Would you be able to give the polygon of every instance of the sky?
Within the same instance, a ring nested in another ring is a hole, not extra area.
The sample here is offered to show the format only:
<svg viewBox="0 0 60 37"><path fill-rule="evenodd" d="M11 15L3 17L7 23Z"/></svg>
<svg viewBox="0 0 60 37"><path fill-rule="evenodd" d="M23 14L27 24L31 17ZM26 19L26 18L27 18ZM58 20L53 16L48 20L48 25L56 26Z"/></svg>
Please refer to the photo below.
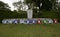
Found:
<svg viewBox="0 0 60 37"><path fill-rule="evenodd" d="M14 7L12 3L15 2L21 1L19 0L0 0L1 1L6 2L4 3L8 3L8 4L11 8L12 12L14 9ZM21 0L22 2L24 1L22 0ZM59 1L60 3L60 0Z"/></svg>
<svg viewBox="0 0 60 37"><path fill-rule="evenodd" d="M60 0L59 1L60 3Z"/></svg>

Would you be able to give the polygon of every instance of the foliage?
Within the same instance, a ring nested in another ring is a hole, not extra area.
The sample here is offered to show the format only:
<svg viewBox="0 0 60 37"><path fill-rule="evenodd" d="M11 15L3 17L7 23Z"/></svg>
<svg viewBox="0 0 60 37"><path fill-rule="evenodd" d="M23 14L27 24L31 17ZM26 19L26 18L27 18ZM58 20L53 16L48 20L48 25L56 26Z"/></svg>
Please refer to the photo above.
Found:
<svg viewBox="0 0 60 37"><path fill-rule="evenodd" d="M40 10L44 10L43 9L47 10L51 10L53 6L53 10L56 3L56 0L25 0L27 4L30 4L28 3L32 4L32 3L37 5L35 6L38 6ZM42 6L40 8L40 4L42 3Z"/></svg>
<svg viewBox="0 0 60 37"><path fill-rule="evenodd" d="M54 4L55 5L55 3L52 2L56 1L54 0L53 1L51 0L51 2L47 0L46 1L43 0L43 1L40 0L26 0L27 5L28 3L33 3L34 5L33 7L37 7L39 5L39 1L41 3L42 2L43 3L42 7L38 9L37 8L33 8L33 18L52 18L53 19L53 18L57 18L60 21L60 10L52 10L52 7L54 7L52 6ZM7 18L27 18L27 12L26 11L18 10L17 12L16 10L12 11L9 9L10 7L8 6L8 4L5 3L0 1L0 23L3 19L7 19ZM40 12L37 12L37 11L40 11ZM31 1L31 2L28 2ZM39 10L39 9L41 9ZM38 3L37 2L38 2ZM20 4L20 3L19 3ZM52 3L53 3L53 4ZM16 4L15 4L16 5Z"/></svg>
<svg viewBox="0 0 60 37"><path fill-rule="evenodd" d="M9 5L1 1L0 2L0 23L1 21L1 20L5 18L10 18L8 16L10 15L11 11L9 8L11 7L7 6Z"/></svg>

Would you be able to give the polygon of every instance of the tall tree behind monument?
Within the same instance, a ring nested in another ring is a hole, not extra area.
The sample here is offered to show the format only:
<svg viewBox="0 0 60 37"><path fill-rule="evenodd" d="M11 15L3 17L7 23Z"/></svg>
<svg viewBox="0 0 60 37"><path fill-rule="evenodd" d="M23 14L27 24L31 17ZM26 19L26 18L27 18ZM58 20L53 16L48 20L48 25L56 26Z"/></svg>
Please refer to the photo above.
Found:
<svg viewBox="0 0 60 37"><path fill-rule="evenodd" d="M53 6L53 9L56 3L56 0L25 0L27 4L28 3L30 3L37 4L35 5L39 7L39 10L45 10L43 9L47 10L51 10ZM40 8L40 4L42 3L42 6Z"/></svg>

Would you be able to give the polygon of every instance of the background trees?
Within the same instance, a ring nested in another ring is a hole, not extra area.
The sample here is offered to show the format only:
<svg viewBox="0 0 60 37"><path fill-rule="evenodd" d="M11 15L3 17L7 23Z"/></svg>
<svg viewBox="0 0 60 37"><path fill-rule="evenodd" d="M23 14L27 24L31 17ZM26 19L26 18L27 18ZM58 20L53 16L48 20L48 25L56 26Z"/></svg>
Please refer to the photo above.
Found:
<svg viewBox="0 0 60 37"><path fill-rule="evenodd" d="M10 7L9 8L8 4L4 3L5 2L0 1L0 23L1 21L1 20L5 18L9 18L9 16L11 12Z"/></svg>
<svg viewBox="0 0 60 37"><path fill-rule="evenodd" d="M0 2L0 23L2 19L9 18L27 18L27 13L26 12L29 7L32 8L33 12L33 17L36 18L55 18L60 19L60 12L59 14L60 10L59 12L60 8L60 3L56 2L58 0L25 0L24 2L18 1L19 2L14 2L13 4L16 9L17 7L17 10L11 11L9 6L7 6L9 5L1 1Z"/></svg>
<svg viewBox="0 0 60 37"><path fill-rule="evenodd" d="M55 5L57 0L25 0L28 5L28 3L32 4L32 3L39 7L39 10L49 10L54 9ZM42 3L42 7L41 5Z"/></svg>

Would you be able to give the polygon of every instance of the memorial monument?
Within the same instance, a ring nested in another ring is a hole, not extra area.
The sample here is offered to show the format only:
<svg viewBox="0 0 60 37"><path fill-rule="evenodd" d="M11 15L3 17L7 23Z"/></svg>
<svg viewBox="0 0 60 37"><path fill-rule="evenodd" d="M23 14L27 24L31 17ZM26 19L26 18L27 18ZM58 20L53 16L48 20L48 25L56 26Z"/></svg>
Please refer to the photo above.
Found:
<svg viewBox="0 0 60 37"><path fill-rule="evenodd" d="M30 4L28 4L27 16L28 19L32 19L33 17L33 12L32 8Z"/></svg>

